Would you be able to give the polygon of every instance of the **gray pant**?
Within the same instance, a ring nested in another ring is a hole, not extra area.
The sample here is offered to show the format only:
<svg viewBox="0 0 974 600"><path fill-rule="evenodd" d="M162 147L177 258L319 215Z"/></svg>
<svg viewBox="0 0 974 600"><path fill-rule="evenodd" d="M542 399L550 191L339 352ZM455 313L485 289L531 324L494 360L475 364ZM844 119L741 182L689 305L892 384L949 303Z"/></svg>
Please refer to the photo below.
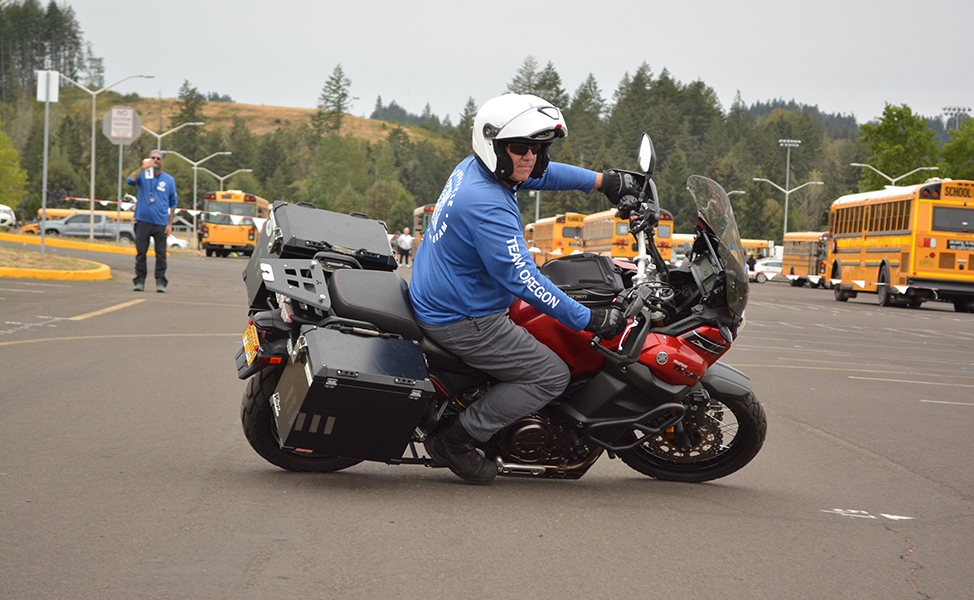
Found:
<svg viewBox="0 0 974 600"><path fill-rule="evenodd" d="M154 240L155 256L155 278L157 283L164 286L168 284L166 273L167 268L166 225L160 225L147 222L136 221L134 226L136 253L134 283L144 283L147 276L147 254L150 237Z"/></svg>
<svg viewBox="0 0 974 600"><path fill-rule="evenodd" d="M561 394L568 385L570 378L568 366L553 351L539 342L524 329L511 321L506 311L477 318L469 318L448 325L438 326L420 322L421 329L434 341L469 364L500 380L488 393L461 413L460 420L465 430L476 440L485 441L509 424L536 411Z"/></svg>

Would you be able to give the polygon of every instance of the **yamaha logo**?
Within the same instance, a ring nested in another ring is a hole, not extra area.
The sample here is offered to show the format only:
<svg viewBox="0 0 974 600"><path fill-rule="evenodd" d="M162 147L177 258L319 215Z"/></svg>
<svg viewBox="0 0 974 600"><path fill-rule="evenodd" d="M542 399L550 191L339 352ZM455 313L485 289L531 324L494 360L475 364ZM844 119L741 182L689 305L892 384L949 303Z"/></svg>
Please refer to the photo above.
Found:
<svg viewBox="0 0 974 600"><path fill-rule="evenodd" d="M660 365L665 365L668 361L668 356L666 352L659 352L656 356L656 362Z"/></svg>

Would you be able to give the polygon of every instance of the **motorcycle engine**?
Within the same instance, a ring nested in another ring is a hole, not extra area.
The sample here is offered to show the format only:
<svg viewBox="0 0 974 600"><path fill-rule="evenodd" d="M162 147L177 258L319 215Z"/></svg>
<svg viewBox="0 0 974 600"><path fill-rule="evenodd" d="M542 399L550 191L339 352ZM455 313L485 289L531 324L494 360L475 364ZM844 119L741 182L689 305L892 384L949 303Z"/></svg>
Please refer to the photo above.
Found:
<svg viewBox="0 0 974 600"><path fill-rule="evenodd" d="M559 464L569 461L572 449L572 439L570 434L558 425L539 415L530 415L513 423L503 430L498 437L501 453L517 462L527 464Z"/></svg>

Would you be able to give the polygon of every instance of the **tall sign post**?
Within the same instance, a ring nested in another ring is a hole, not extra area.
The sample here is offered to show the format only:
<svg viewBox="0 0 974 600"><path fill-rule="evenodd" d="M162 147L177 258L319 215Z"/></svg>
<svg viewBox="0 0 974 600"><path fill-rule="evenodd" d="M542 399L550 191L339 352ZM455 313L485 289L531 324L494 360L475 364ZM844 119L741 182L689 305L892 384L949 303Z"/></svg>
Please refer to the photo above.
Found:
<svg viewBox="0 0 974 600"><path fill-rule="evenodd" d="M38 71L37 100L45 103L45 109L43 151L42 188L42 211L40 227L41 237L41 255L45 255L45 237L46 209L48 174L49 134L49 102L58 102L59 96L59 73L55 71Z"/></svg>
<svg viewBox="0 0 974 600"><path fill-rule="evenodd" d="M141 117L132 107L118 106L110 109L103 119L103 134L114 144L119 146L118 188L117 199L116 243L119 239L121 220L121 210L123 167L123 157L124 145L132 143L141 133Z"/></svg>

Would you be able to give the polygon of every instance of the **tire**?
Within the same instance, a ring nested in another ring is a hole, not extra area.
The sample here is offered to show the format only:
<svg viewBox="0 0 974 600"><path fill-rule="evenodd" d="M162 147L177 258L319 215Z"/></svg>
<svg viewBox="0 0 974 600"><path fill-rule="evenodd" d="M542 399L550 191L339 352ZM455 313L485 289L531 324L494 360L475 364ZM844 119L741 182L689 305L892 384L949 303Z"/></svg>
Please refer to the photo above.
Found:
<svg viewBox="0 0 974 600"><path fill-rule="evenodd" d="M963 298L961 299L953 301L955 312L962 313L974 312L974 300L970 299Z"/></svg>
<svg viewBox="0 0 974 600"><path fill-rule="evenodd" d="M842 285L841 282L837 284L833 284L833 289L835 300L841 302L846 302L852 296L850 292L842 289ZM831 279L841 279L839 265L837 264L833 266Z"/></svg>
<svg viewBox="0 0 974 600"><path fill-rule="evenodd" d="M629 450L619 451L618 455L626 465L643 474L661 480L689 482L704 482L727 476L739 470L749 463L760 450L766 437L767 423L763 408L756 400L753 393L749 393L742 399L719 399L713 395L706 412L708 427L698 428L703 439L686 454L667 441L665 434ZM635 433L628 433L628 441L636 440ZM727 439L728 434L733 434L732 439Z"/></svg>
<svg viewBox="0 0 974 600"><path fill-rule="evenodd" d="M761 272L763 273L757 273L755 277L755 282L761 284L765 283L768 279L765 273Z"/></svg>
<svg viewBox="0 0 974 600"><path fill-rule="evenodd" d="M241 417L244 433L249 443L260 456L272 464L286 470L300 472L333 472L350 467L363 461L359 459L352 459L330 456L321 456L293 453L281 449L269 399L276 387L283 368L277 367L269 367L260 371L249 379L243 396L241 408Z"/></svg>
<svg viewBox="0 0 974 600"><path fill-rule="evenodd" d="M880 268L878 276L877 287L878 305L884 307L888 307L893 305L893 293L890 288L889 282L890 278L888 266L884 264Z"/></svg>
<svg viewBox="0 0 974 600"><path fill-rule="evenodd" d="M127 233L119 234L119 243L121 244L130 245L134 243L134 239Z"/></svg>
<svg viewBox="0 0 974 600"><path fill-rule="evenodd" d="M211 249L206 249L206 256L208 257L212 257L213 255L213 250Z"/></svg>

